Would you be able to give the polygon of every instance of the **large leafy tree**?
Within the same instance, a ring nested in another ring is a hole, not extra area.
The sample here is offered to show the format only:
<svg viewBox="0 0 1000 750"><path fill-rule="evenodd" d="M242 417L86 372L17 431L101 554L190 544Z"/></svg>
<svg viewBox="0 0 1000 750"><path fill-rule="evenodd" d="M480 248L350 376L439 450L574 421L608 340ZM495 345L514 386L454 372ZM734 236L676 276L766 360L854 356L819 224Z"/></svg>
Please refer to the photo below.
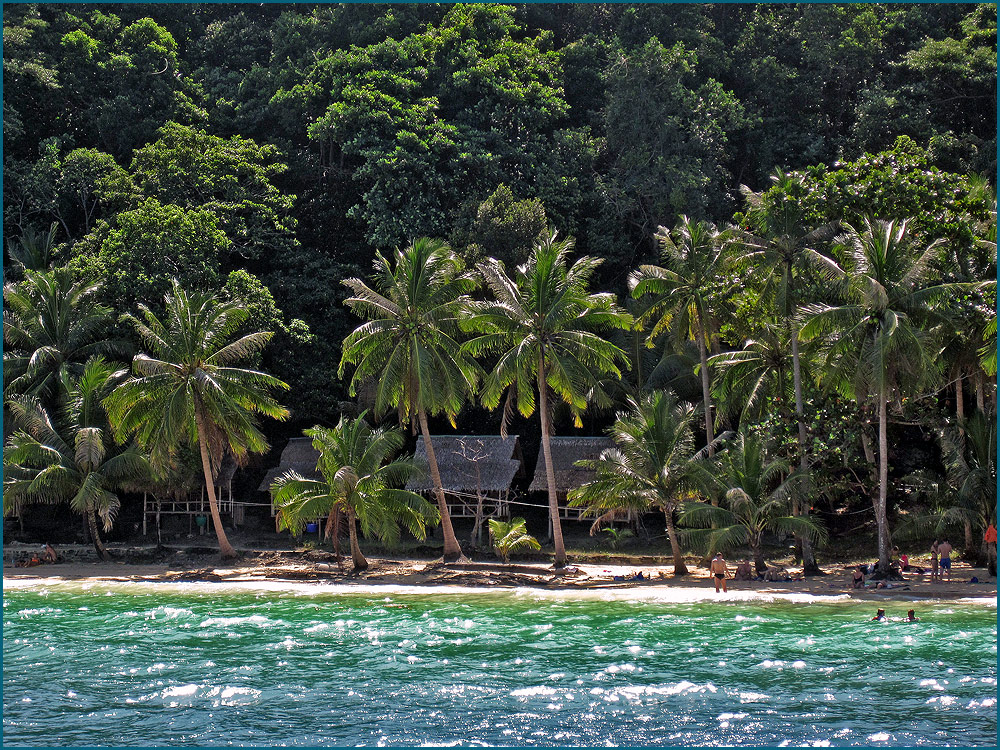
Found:
<svg viewBox="0 0 1000 750"><path fill-rule="evenodd" d="M800 335L806 339L820 338L824 348L820 377L831 387L863 404L871 404L878 413L878 494L873 500L878 531L879 572L886 575L889 569L890 533L887 510L888 484L888 410L891 403L934 383L938 374L938 337L933 327L942 323L940 308L943 297L957 290L955 284L935 284L935 262L941 251L941 241L920 246L910 240L908 222L867 220L858 228L845 224L846 233L839 238L843 259L841 275L844 285L842 304L814 304L803 307L804 322Z"/></svg>
<svg viewBox="0 0 1000 750"><path fill-rule="evenodd" d="M628 399L629 412L620 412L609 433L617 445L604 451L599 459L580 463L595 472L595 479L570 492L570 505L586 507L593 513L606 517L625 511L650 512L663 512L674 562L674 575L686 575L687 571L673 519L674 512L686 500L701 493L710 482L705 459L706 451L696 449L692 426L697 419L696 411L689 404L679 403L666 391L657 391L638 399Z"/></svg>
<svg viewBox="0 0 1000 750"><path fill-rule="evenodd" d="M81 375L85 361L94 354L114 354L124 352L124 343L105 337L111 316L111 309L97 302L102 286L99 282L77 281L68 269L56 269L49 271L26 271L24 280L17 283L9 282L4 287L4 396L18 393L33 394L50 403L56 397L61 383L67 374Z"/></svg>
<svg viewBox="0 0 1000 750"><path fill-rule="evenodd" d="M497 361L493 371L484 378L481 399L490 410L497 407L506 391L505 416L515 408L525 417L531 416L537 408L540 416L543 454L546 469L556 568L565 566L566 555L560 522L550 439L552 432L549 391L568 406L577 426L583 425L580 416L591 402L606 405L609 401L599 380L607 376L621 377L620 366L629 364L625 352L599 335L603 331L629 328L633 319L616 305L613 294L591 292L589 286L600 260L586 255L569 264L569 255L575 244L570 238L559 240L555 232L536 245L528 262L518 267L513 280L501 262L491 258L479 266L493 299L475 304L467 326L480 334L466 343L464 349L475 356L496 355Z"/></svg>
<svg viewBox="0 0 1000 750"><path fill-rule="evenodd" d="M344 303L367 320L344 339L340 375L348 364L356 366L351 382L352 396L363 382L375 381L375 411L379 414L396 407L401 425L417 420L426 445L429 468L436 493L444 539L444 560L452 562L462 555L451 521L428 426L428 415L443 414L453 423L465 400L474 393L481 369L459 344L459 323L477 280L443 241L420 237L404 250L398 250L391 261L379 252L375 259L374 289L356 277L343 282L354 294Z"/></svg>
<svg viewBox="0 0 1000 750"><path fill-rule="evenodd" d="M354 572L364 571L369 565L358 542L358 525L366 537L376 537L390 545L398 541L401 524L418 539L424 539L427 525L438 521L438 511L419 495L397 487L418 470L410 459L392 459L402 446L403 438L398 430L372 429L362 417L355 419L342 418L334 429L317 427L303 431L319 453L318 469L323 479L307 479L292 471L276 479L271 488L281 527L300 533L307 520L342 513L347 517Z"/></svg>
<svg viewBox="0 0 1000 750"><path fill-rule="evenodd" d="M788 463L782 458L769 455L763 440L747 432L740 432L718 457L719 473L717 481L726 494L726 506L716 506L706 503L685 503L678 520L683 524L701 528L685 532L686 537L696 544L704 544L708 554L744 546L750 547L758 573L764 573L767 568L763 551L763 536L765 532L791 533L816 541L825 538L825 532L812 517L790 515L790 499L798 475L791 475Z"/></svg>
<svg viewBox="0 0 1000 750"><path fill-rule="evenodd" d="M651 295L648 307L638 318L639 323L652 323L648 339L650 347L661 333L670 330L678 345L689 338L695 340L698 346L703 397L706 444L711 446L714 437L708 356L709 338L717 330L716 305L724 289L724 272L731 233L718 230L714 224L682 216L679 223L672 231L661 226L657 234L662 250L665 266L643 265L629 277L629 284L636 299Z"/></svg>
<svg viewBox="0 0 1000 750"><path fill-rule="evenodd" d="M79 377L63 373L65 400L60 411L47 410L36 396L16 395L7 403L19 429L11 435L4 448L4 469L3 506L4 516L17 513L27 504L68 502L73 511L85 516L94 546L101 558L107 560L109 556L100 536L97 520L101 519L104 532L110 531L121 503L116 492L144 485L149 477L149 465L146 457L131 440L123 447L116 446L102 403L127 373L99 357L87 360Z"/></svg>
<svg viewBox="0 0 1000 750"><path fill-rule="evenodd" d="M283 420L289 413L269 395L269 390L288 387L280 380L264 372L237 367L239 363L260 353L272 336L270 332L253 332L235 336L248 314L239 304L221 301L210 294L188 293L175 280L171 292L164 297L166 313L162 318L141 304L142 319L132 315L126 316L151 354L138 353L132 361L132 378L112 392L105 402L112 425L121 440L133 434L140 445L150 451L155 471L166 469L175 450L182 444L198 444L212 518L223 559L237 556L226 536L215 495L214 478L226 450L239 461L249 453L264 453L269 446L257 426L257 414Z"/></svg>

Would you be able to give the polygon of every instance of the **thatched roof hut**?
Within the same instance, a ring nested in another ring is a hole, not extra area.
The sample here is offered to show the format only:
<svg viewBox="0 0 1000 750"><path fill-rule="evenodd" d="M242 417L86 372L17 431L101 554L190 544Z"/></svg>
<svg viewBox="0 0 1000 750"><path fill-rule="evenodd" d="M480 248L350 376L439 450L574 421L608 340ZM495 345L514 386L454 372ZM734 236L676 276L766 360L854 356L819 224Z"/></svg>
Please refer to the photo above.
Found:
<svg viewBox="0 0 1000 750"><path fill-rule="evenodd" d="M613 441L606 437L551 437L552 460L554 469L556 488L560 497L564 497L567 492L578 487L592 478L594 473L586 469L575 466L576 461L599 458L603 450L613 447ZM547 492L548 486L542 444L540 446L534 476L528 491Z"/></svg>
<svg viewBox="0 0 1000 750"><path fill-rule="evenodd" d="M319 460L319 452L313 447L311 438L301 437L290 439L281 455L279 465L269 470L257 489L263 492L268 492L273 481L287 471L294 470L304 477L314 479L322 478L316 468Z"/></svg>
<svg viewBox="0 0 1000 750"><path fill-rule="evenodd" d="M455 436L432 435L431 439L443 486L447 492L476 495L477 491L493 494L509 492L513 478L524 476L524 464L518 436L509 434L506 438L496 435L477 436L473 435ZM407 482L406 488L417 492L433 490L434 486L428 470ZM426 444L422 435L417 442L414 458L418 465L427 466Z"/></svg>

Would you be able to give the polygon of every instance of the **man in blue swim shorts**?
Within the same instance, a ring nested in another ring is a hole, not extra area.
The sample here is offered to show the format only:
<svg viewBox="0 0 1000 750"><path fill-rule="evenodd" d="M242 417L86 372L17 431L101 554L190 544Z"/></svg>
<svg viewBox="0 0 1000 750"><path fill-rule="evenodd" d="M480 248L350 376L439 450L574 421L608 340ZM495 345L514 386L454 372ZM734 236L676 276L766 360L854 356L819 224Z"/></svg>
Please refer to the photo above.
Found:
<svg viewBox="0 0 1000 750"><path fill-rule="evenodd" d="M946 575L950 581L951 557L952 547L946 538L938 545L938 549L940 556L940 563L941 575L942 581Z"/></svg>

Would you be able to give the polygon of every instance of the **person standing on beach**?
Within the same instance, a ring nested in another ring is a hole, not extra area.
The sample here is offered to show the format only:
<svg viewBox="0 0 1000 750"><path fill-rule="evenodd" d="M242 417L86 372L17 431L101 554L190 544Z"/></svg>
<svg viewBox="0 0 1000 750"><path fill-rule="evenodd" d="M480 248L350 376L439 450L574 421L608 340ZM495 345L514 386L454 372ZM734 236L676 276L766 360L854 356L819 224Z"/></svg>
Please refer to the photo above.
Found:
<svg viewBox="0 0 1000 750"><path fill-rule="evenodd" d="M938 559L939 555L939 544L936 538L931 548L931 582L938 580L940 576Z"/></svg>
<svg viewBox="0 0 1000 750"><path fill-rule="evenodd" d="M720 591L720 583L723 592L727 592L727 587L726 578L728 574L728 567L720 552L717 552L710 565L710 572L713 574L715 585L716 594Z"/></svg>
<svg viewBox="0 0 1000 750"><path fill-rule="evenodd" d="M943 580L945 574L947 574L950 581L951 557L952 547L946 538L938 546L938 550L940 554L940 580Z"/></svg>

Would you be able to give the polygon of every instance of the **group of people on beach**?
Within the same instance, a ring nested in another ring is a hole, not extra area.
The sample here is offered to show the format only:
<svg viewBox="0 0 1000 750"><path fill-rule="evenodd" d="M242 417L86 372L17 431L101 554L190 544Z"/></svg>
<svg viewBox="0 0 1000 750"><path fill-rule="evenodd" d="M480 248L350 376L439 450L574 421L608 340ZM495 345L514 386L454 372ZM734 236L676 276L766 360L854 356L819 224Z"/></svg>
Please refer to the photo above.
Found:
<svg viewBox="0 0 1000 750"><path fill-rule="evenodd" d="M951 580L951 556L953 548L947 539L933 541L930 552L931 556L930 577L931 581ZM907 555L901 554L898 547L893 547L890 556L890 572L894 575L901 577L903 572L913 572L919 574L924 574L929 571L920 566L911 565ZM865 589L865 576L874 573L877 563L872 562L869 566L860 565L855 568L852 575L852 584L855 589Z"/></svg>
<svg viewBox="0 0 1000 750"><path fill-rule="evenodd" d="M57 562L58 557L53 547L47 542L43 547L40 553L34 554L28 559L15 563L15 567L32 567L44 564Z"/></svg>

